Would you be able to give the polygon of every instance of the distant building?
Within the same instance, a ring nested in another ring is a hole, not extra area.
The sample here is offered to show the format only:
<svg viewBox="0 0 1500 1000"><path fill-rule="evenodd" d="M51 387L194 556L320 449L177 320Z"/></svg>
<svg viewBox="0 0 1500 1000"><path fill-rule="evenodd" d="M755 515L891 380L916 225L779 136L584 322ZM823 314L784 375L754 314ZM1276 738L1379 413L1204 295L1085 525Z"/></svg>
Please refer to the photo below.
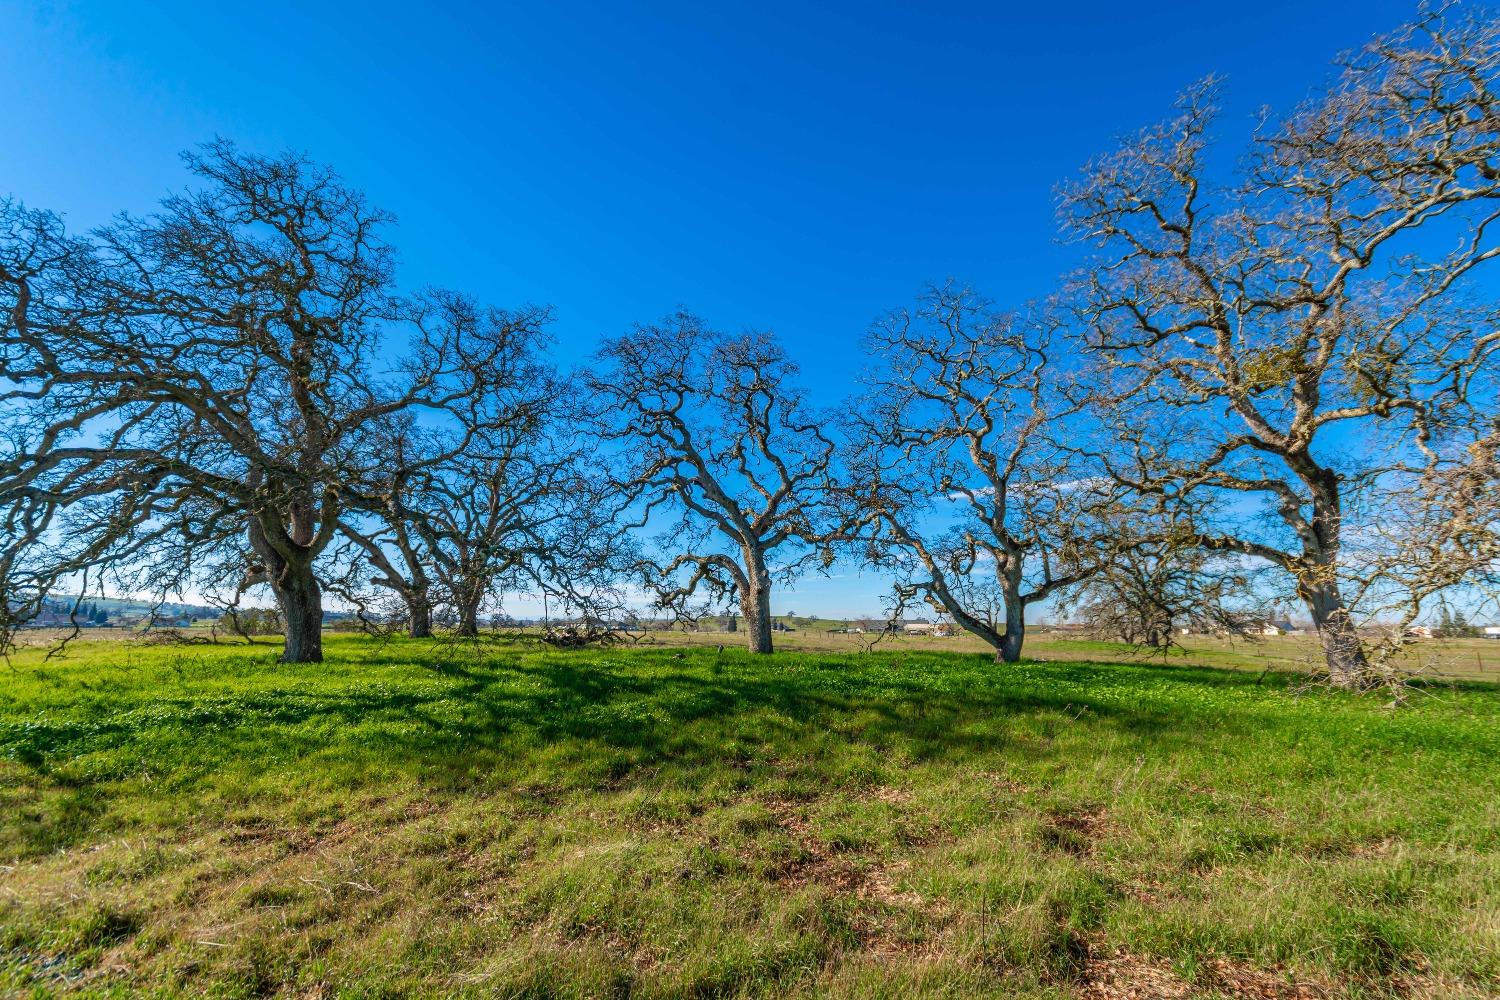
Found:
<svg viewBox="0 0 1500 1000"><path fill-rule="evenodd" d="M126 623L141 629L162 628L190 628L196 620L191 616L183 614L158 613L143 615Z"/></svg>
<svg viewBox="0 0 1500 1000"><path fill-rule="evenodd" d="M942 622L930 622L923 620L901 622L901 632L910 635L927 635L937 637L947 637L953 635L953 627L950 623Z"/></svg>
<svg viewBox="0 0 1500 1000"><path fill-rule="evenodd" d="M1481 638L1494 639L1500 640L1500 625L1495 626L1485 626L1480 629Z"/></svg>

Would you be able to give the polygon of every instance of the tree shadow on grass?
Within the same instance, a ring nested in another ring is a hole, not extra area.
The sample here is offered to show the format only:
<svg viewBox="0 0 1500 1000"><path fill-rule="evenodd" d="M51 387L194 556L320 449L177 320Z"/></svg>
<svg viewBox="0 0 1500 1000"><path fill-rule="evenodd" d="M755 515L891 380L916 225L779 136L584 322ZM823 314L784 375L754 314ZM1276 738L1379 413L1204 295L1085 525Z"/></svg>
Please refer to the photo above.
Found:
<svg viewBox="0 0 1500 1000"><path fill-rule="evenodd" d="M788 759L829 752L829 737L851 749L984 768L1002 755L1050 756L1053 736L1081 726L1140 752L1171 753L1261 733L1274 723L1275 704L1210 697L1208 707L1172 696L1173 688L1227 691L1257 687L1254 675L1207 669L1062 663L999 667L982 656L900 653L879 657L779 657L768 660L711 651L600 652L527 654L497 649L490 657L413 657L394 645L356 660L361 670L342 688L303 689L292 672L285 687L239 694L142 696L139 706L83 719L36 719L0 724L0 756L33 773L35 784L72 789L82 813L54 795L55 806L20 816L20 841L41 851L84 838L110 797L149 794L128 779L143 772L167 777L161 785L184 797L211 788L225 770L274 772L318 761L413 780L436 791L483 783L486 763L524 764L527 756L573 746L581 757L624 750L631 763L608 774L613 786L651 780L652 768L669 762L677 773L711 775L727 767L726 746L766 758ZM1168 692L1153 698L1111 698L1148 682Z"/></svg>

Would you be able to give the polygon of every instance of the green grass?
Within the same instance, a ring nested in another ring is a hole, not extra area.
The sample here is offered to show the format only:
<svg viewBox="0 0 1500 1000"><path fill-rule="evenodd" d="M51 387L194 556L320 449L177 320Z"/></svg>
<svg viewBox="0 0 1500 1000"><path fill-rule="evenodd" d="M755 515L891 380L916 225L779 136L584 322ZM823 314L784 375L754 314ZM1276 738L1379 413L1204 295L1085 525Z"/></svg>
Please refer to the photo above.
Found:
<svg viewBox="0 0 1500 1000"><path fill-rule="evenodd" d="M952 652L782 653L766 660L705 647L570 652L330 637L324 666L276 666L272 648L80 644L62 661L25 650L0 672L0 995L707 997L1111 996L1155 982L1209 996L1272 995L1291 981L1335 995L1493 996L1500 992L1500 692L1481 686L1435 688L1393 713L1374 697L1297 693L1300 677L1156 664L1032 663L1000 668L984 655Z"/></svg>
<svg viewBox="0 0 1500 1000"><path fill-rule="evenodd" d="M1026 637L1025 655L1045 661L1149 662L1234 669L1308 674L1322 671L1325 662L1316 635L1225 639L1200 635L1177 637L1178 644L1163 652L1121 642L1097 640L1043 626L1031 626ZM1500 641L1480 639L1450 639L1413 641L1392 665L1406 675L1422 681L1444 680L1475 681L1493 684L1500 680ZM814 628L802 628L790 633L778 633L775 640L777 650L824 653L855 653L869 648L876 636L838 634ZM976 637L961 632L951 637L891 636L881 638L874 648L884 652L900 651L989 652L989 648ZM692 645L743 645L744 635L713 631L654 634L671 642Z"/></svg>

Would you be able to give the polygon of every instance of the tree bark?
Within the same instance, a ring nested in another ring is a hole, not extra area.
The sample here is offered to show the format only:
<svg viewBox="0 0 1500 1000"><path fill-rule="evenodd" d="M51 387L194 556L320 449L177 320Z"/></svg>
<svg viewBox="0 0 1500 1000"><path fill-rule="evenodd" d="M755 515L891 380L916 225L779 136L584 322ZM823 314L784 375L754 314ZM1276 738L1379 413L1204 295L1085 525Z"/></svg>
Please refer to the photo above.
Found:
<svg viewBox="0 0 1500 1000"><path fill-rule="evenodd" d="M402 595L405 597L408 609L408 633L411 638L431 638L432 631L431 604L425 591L412 591Z"/></svg>
<svg viewBox="0 0 1500 1000"><path fill-rule="evenodd" d="M1335 687L1353 689L1360 687L1366 677L1368 666L1360 641L1341 596L1337 581L1304 583L1299 589L1318 631L1330 682Z"/></svg>
<svg viewBox="0 0 1500 1000"><path fill-rule="evenodd" d="M322 663L322 616L321 589L313 568L314 552L288 538L281 549L272 543L263 524L252 515L248 525L248 538L252 550L262 563L256 580L269 583L278 604L285 630L285 641L280 663Z"/></svg>
<svg viewBox="0 0 1500 1000"><path fill-rule="evenodd" d="M1005 597L1006 607L1006 628L996 648L996 657L999 662L1014 663L1020 659L1025 633L1024 616L1025 606L1018 593L1014 594L1007 593Z"/></svg>
<svg viewBox="0 0 1500 1000"><path fill-rule="evenodd" d="M463 638L477 638L479 634L479 612L491 580L477 570L475 564L466 559L457 566L449 580L449 595L454 604L457 617L456 635Z"/></svg>
<svg viewBox="0 0 1500 1000"><path fill-rule="evenodd" d="M464 638L477 638L479 634L478 617L478 601L465 599L460 601L458 610L459 616L457 635Z"/></svg>
<svg viewBox="0 0 1500 1000"><path fill-rule="evenodd" d="M271 582L283 619L285 630L285 643L280 663L322 663L322 621L321 588L312 570L311 562L300 563L287 561L272 575Z"/></svg>
<svg viewBox="0 0 1500 1000"><path fill-rule="evenodd" d="M1306 467L1294 466L1312 489L1313 516L1309 531L1304 535L1304 564L1298 574L1298 589L1312 617L1320 638L1330 682L1335 688L1356 689L1366 680L1368 665L1355 627L1340 591L1338 568L1341 545L1341 497L1339 478L1333 471L1316 466L1306 457Z"/></svg>
<svg viewBox="0 0 1500 1000"><path fill-rule="evenodd" d="M769 654L773 652L770 609L771 585L768 573L763 566L757 566L753 560L750 565L746 584L741 590L740 601L741 609L745 616L747 628L747 647L750 652L760 654Z"/></svg>

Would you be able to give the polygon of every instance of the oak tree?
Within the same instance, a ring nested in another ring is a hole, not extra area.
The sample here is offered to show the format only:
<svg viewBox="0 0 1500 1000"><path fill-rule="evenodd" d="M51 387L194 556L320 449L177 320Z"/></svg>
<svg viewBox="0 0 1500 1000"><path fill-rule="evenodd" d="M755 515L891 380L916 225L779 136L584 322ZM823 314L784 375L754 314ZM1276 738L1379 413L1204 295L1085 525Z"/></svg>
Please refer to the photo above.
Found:
<svg viewBox="0 0 1500 1000"><path fill-rule="evenodd" d="M663 527L656 544L664 556L649 566L663 606L679 606L701 590L730 599L746 618L748 648L755 653L772 652L771 597L775 581L788 579L818 558L828 558L827 544L837 531L830 499L836 445L793 381L798 371L769 333L733 335L713 330L696 317L680 313L656 324L644 325L605 343L589 380L600 436L617 448L613 485L637 524Z"/></svg>
<svg viewBox="0 0 1500 1000"><path fill-rule="evenodd" d="M6 203L0 221L0 402L10 429L0 461L0 509L22 529L5 555L50 548L40 559L24 556L31 575L9 583L43 592L85 568L108 568L158 589L206 580L216 586L270 585L287 628L283 660L299 663L321 659L322 591L316 566L359 497L355 487L383 462L375 427L402 412L481 430L486 387L508 360L517 332L543 323L544 310L484 311L455 294L396 295L392 250L381 235L390 219L328 169L294 155L257 157L221 140L185 157L199 187L169 197L148 217L125 216L82 237L69 236L56 216Z"/></svg>
<svg viewBox="0 0 1500 1000"><path fill-rule="evenodd" d="M1465 395L1474 371L1492 363L1496 340L1490 311L1475 304L1473 274L1500 254L1500 23L1438 11L1354 53L1331 88L1280 120L1267 119L1237 173L1222 172L1211 155L1217 85L1211 81L1189 90L1174 116L1090 165L1062 196L1069 230L1098 249L1077 288L1093 346L1133 388L1118 419L1135 440L1112 458L1120 478L1183 516L1204 548L1270 562L1285 572L1318 628L1332 683L1358 687L1368 674L1353 591L1381 589L1357 574L1350 551L1393 498L1460 457L1445 443L1459 423L1485 410Z"/></svg>
<svg viewBox="0 0 1500 1000"><path fill-rule="evenodd" d="M898 595L923 601L990 645L1000 661L1013 662L1021 656L1027 608L1089 577L1126 539L1109 516L1118 512L1118 498L1059 437L1083 410L1052 350L1055 325L1047 316L1002 314L968 289L949 286L933 290L916 308L898 311L874 327L867 342L876 366L865 376L865 393L847 406L853 474L845 489L847 525L861 525L867 557L897 576Z"/></svg>

